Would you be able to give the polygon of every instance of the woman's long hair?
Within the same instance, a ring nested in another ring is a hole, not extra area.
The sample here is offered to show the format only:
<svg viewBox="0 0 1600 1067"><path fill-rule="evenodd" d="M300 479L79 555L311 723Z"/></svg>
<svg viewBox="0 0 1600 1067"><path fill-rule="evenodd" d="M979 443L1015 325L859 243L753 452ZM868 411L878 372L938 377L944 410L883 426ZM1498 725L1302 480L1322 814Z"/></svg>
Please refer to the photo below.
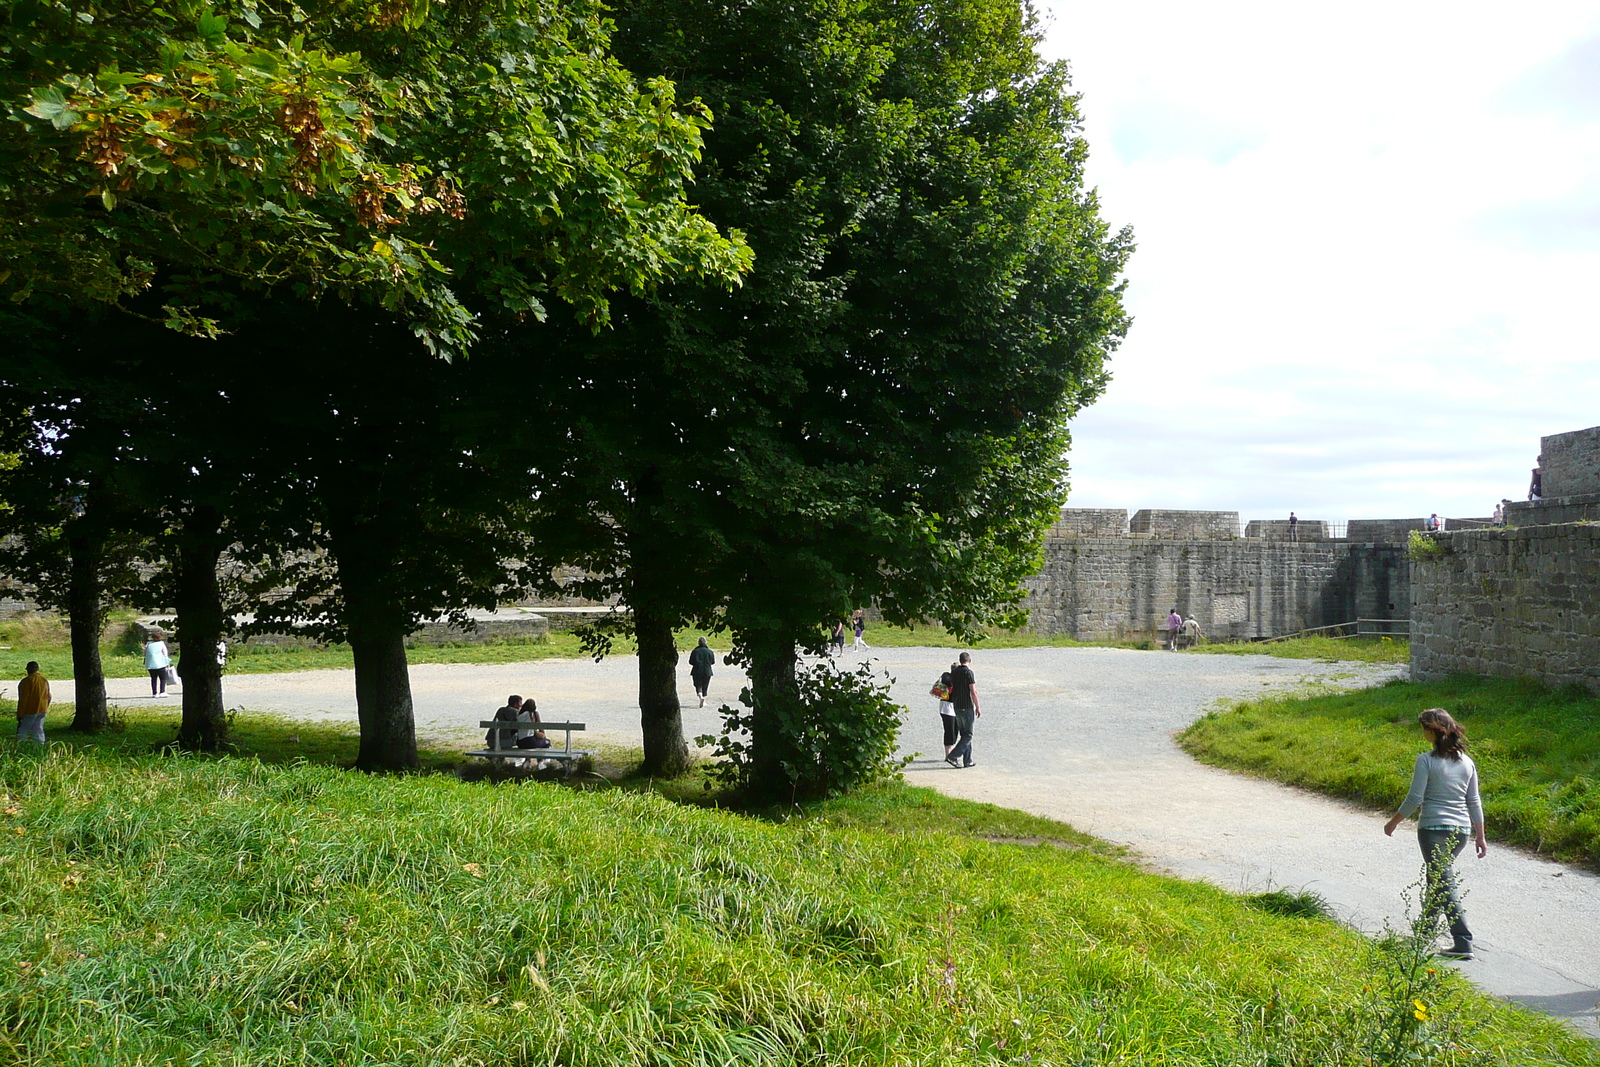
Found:
<svg viewBox="0 0 1600 1067"><path fill-rule="evenodd" d="M1433 754L1438 757L1450 759L1459 759L1469 746L1464 728L1443 708L1430 708L1419 713L1418 723L1434 731L1435 736Z"/></svg>

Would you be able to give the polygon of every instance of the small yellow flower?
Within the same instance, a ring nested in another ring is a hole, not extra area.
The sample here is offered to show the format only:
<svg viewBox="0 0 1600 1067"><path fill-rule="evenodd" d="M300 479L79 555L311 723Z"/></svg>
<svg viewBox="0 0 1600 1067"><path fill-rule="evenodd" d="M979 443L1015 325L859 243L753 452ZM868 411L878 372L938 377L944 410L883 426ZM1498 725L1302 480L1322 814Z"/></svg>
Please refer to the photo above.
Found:
<svg viewBox="0 0 1600 1067"><path fill-rule="evenodd" d="M1437 974L1437 970L1434 968L1428 968L1426 973L1430 976L1434 976Z"/></svg>
<svg viewBox="0 0 1600 1067"><path fill-rule="evenodd" d="M1428 1013L1426 1005L1421 1000L1413 1000L1414 1008L1415 1009L1413 1013L1416 1020L1420 1022L1426 1022L1428 1017Z"/></svg>

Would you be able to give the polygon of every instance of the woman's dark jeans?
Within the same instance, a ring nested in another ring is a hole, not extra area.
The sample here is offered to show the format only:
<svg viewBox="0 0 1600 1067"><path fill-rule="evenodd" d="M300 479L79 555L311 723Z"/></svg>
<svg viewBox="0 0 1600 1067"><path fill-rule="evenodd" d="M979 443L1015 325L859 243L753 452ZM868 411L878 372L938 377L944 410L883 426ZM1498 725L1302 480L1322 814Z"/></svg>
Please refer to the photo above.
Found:
<svg viewBox="0 0 1600 1067"><path fill-rule="evenodd" d="M1462 910L1452 864L1465 846L1469 837L1468 832L1459 830L1418 829L1418 842L1424 858L1427 876L1422 907L1425 916L1431 916L1442 910L1449 922L1450 932L1458 943L1471 941L1472 935Z"/></svg>

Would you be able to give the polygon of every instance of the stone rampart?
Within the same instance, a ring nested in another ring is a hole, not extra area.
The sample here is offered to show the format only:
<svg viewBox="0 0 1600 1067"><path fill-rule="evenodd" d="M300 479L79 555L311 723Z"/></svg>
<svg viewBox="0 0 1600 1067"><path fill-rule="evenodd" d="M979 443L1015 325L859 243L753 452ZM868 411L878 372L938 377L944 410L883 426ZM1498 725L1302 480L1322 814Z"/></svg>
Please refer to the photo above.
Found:
<svg viewBox="0 0 1600 1067"><path fill-rule="evenodd" d="M1586 429L1541 437L1542 494L1545 498L1600 494L1600 425Z"/></svg>
<svg viewBox="0 0 1600 1067"><path fill-rule="evenodd" d="M1347 539L1352 542L1365 543L1393 543L1404 544L1408 542L1410 532L1414 530L1426 530L1428 519L1420 517L1412 519L1350 519L1347 526Z"/></svg>
<svg viewBox="0 0 1600 1067"><path fill-rule="evenodd" d="M1600 493L1559 497L1548 497L1533 501L1511 503L1506 509L1506 525L1514 527L1522 527L1560 523L1588 522L1600 521Z"/></svg>
<svg viewBox="0 0 1600 1067"><path fill-rule="evenodd" d="M1403 546L1203 539L1080 538L1049 538L1042 572L1025 582L1031 628L1040 633L1069 635L1081 640L1104 640L1146 635L1160 626L1171 608L1196 619L1208 640L1241 640L1271 636L1363 618L1404 619L1409 609L1409 572Z"/></svg>
<svg viewBox="0 0 1600 1067"><path fill-rule="evenodd" d="M1132 535L1179 539L1225 539L1238 538L1240 529L1239 514L1235 511L1163 510L1142 509L1134 513L1127 527Z"/></svg>
<svg viewBox="0 0 1600 1067"><path fill-rule="evenodd" d="M1414 564L1411 655L1412 677L1423 681L1460 672L1507 677L1527 676L1552 686L1578 683L1600 692L1600 526L1574 523L1440 534L1441 557Z"/></svg>
<svg viewBox="0 0 1600 1067"><path fill-rule="evenodd" d="M1129 519L1127 509L1085 509L1070 508L1061 510L1058 520L1050 531L1050 536L1083 537L1119 537L1128 535Z"/></svg>
<svg viewBox="0 0 1600 1067"><path fill-rule="evenodd" d="M1251 520L1245 527L1244 536L1248 539L1256 539L1280 541L1329 541L1328 523L1322 520L1299 520L1292 528L1287 519L1281 520Z"/></svg>

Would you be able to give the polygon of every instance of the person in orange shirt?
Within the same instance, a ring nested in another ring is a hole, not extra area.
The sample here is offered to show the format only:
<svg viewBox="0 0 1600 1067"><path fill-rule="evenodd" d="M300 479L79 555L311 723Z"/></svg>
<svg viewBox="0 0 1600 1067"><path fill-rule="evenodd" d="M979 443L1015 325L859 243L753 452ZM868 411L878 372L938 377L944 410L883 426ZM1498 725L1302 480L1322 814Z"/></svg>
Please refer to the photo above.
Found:
<svg viewBox="0 0 1600 1067"><path fill-rule="evenodd" d="M17 708L17 740L32 740L45 745L44 721L51 699L51 695L48 680L40 673L38 662L31 661L26 664L26 676L19 682Z"/></svg>

